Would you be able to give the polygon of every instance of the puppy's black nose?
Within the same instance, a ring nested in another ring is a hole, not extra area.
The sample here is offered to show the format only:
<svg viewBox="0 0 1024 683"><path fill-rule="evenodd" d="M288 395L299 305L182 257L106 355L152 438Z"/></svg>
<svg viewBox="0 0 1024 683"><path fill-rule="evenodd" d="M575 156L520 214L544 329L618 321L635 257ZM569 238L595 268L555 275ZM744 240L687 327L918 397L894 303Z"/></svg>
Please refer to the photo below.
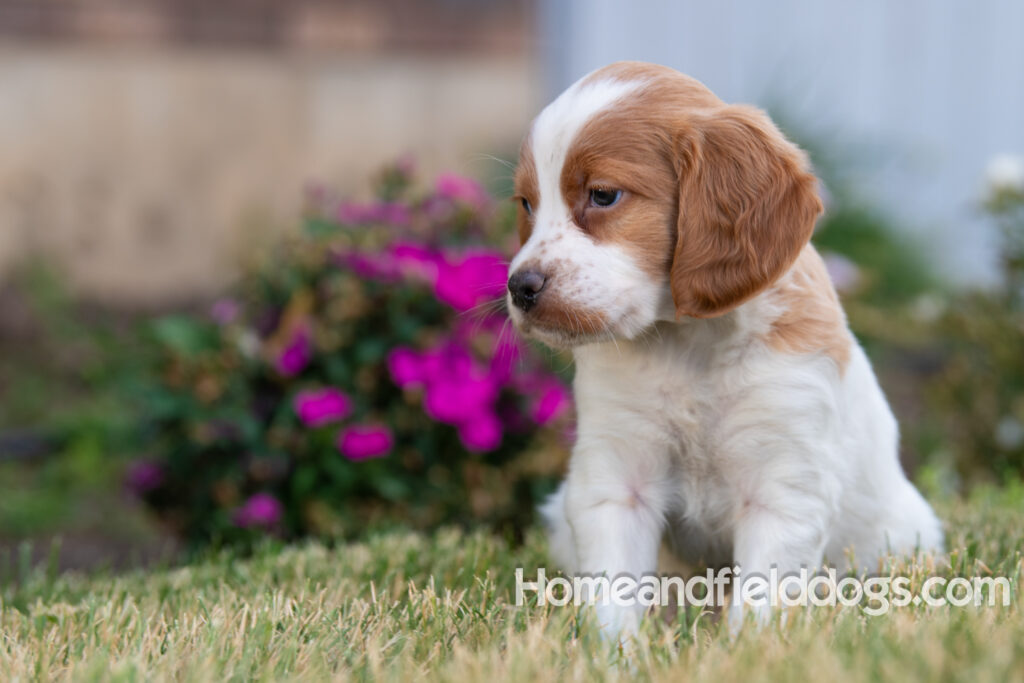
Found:
<svg viewBox="0 0 1024 683"><path fill-rule="evenodd" d="M513 274L508 281L508 288L514 305L526 312L536 305L539 296L546 282L546 278L540 273L533 271L520 271Z"/></svg>

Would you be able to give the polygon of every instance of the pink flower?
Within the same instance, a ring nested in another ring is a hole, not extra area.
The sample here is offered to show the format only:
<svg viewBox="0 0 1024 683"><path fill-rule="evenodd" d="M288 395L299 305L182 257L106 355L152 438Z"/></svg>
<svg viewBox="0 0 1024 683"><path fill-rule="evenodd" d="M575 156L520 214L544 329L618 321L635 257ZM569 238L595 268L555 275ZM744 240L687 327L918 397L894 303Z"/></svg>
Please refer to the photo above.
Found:
<svg viewBox="0 0 1024 683"><path fill-rule="evenodd" d="M399 274L397 264L390 254L370 253L355 251L347 251L336 256L337 261L341 266L349 268L362 278L389 281L395 280Z"/></svg>
<svg viewBox="0 0 1024 683"><path fill-rule="evenodd" d="M419 386L424 388L424 410L433 420L455 426L463 443L469 450L477 452L491 450L500 446L504 425L495 414L496 403L503 384L508 379L510 366L520 351L513 338L508 338L509 343L499 349L500 358L483 367L475 362L465 344L452 340L420 354L403 346L395 349L388 356L389 371L396 384L403 388Z"/></svg>
<svg viewBox="0 0 1024 683"><path fill-rule="evenodd" d="M382 202L377 207L376 215L378 221L396 226L404 226L409 224L411 220L411 212L407 206L398 202Z"/></svg>
<svg viewBox="0 0 1024 683"><path fill-rule="evenodd" d="M544 425L560 416L568 407L570 403L570 395L567 389L559 382L551 380L531 407L531 416L538 425Z"/></svg>
<svg viewBox="0 0 1024 683"><path fill-rule="evenodd" d="M359 461L383 456L390 452L394 444L392 434L386 427L378 425L356 425L343 430L339 435L337 445L342 454L352 461Z"/></svg>
<svg viewBox="0 0 1024 683"><path fill-rule="evenodd" d="M312 346L309 331L303 327L295 331L291 340L278 357L276 361L276 368L281 375L288 377L294 376L301 372L308 364L312 357Z"/></svg>
<svg viewBox="0 0 1024 683"><path fill-rule="evenodd" d="M460 260L446 259L439 265L435 293L438 298L459 311L468 311L485 301L493 299L503 294L506 286L508 271L507 265L498 252L478 251L465 256Z"/></svg>
<svg viewBox="0 0 1024 683"><path fill-rule="evenodd" d="M274 526L280 521L283 511L282 504L273 496L266 493L257 493L252 496L240 507L234 511L234 521L237 526L245 528L254 527L268 528Z"/></svg>
<svg viewBox="0 0 1024 683"><path fill-rule="evenodd" d="M437 381L427 387L424 403L424 409L431 418L439 421L457 425L475 417L491 407L498 395L498 387L490 376L473 376L467 375Z"/></svg>
<svg viewBox="0 0 1024 683"><path fill-rule="evenodd" d="M465 348L453 343L446 343L421 354L406 347L398 347L389 353L387 359L388 368L394 382L401 388L426 385L444 377L457 377L468 373L472 365L472 359Z"/></svg>
<svg viewBox="0 0 1024 683"><path fill-rule="evenodd" d="M309 427L319 427L345 418L351 413L352 403L349 397L339 389L328 387L322 389L299 392L295 397L293 404L297 415L304 424Z"/></svg>
<svg viewBox="0 0 1024 683"><path fill-rule="evenodd" d="M430 350L421 356L424 379L429 382L442 381L446 378L461 377L469 374L473 367L473 359L467 347L450 340Z"/></svg>
<svg viewBox="0 0 1024 683"><path fill-rule="evenodd" d="M408 207L398 202L376 202L365 204L353 202L343 202L337 209L337 220L344 224L357 225L371 223L381 223L399 226L407 225L410 221L411 215Z"/></svg>
<svg viewBox="0 0 1024 683"><path fill-rule="evenodd" d="M164 470L158 463L143 460L132 463L126 474L125 483L134 495L143 495L160 487L164 480Z"/></svg>
<svg viewBox="0 0 1024 683"><path fill-rule="evenodd" d="M359 224L367 221L368 213L367 209L365 205L353 202L343 202L338 206L337 213L337 219L340 223L347 224Z"/></svg>
<svg viewBox="0 0 1024 683"><path fill-rule="evenodd" d="M338 254L336 258L340 265L351 269L361 277L379 280L392 281L404 277L421 281L433 286L437 281L439 266L443 261L442 255L426 246L412 242L397 242L381 252L349 250Z"/></svg>
<svg viewBox="0 0 1024 683"><path fill-rule="evenodd" d="M398 347L389 352L386 360L389 371L396 385L403 389L423 382L425 378L420 357L416 352L406 347Z"/></svg>
<svg viewBox="0 0 1024 683"><path fill-rule="evenodd" d="M466 177L451 173L443 173L437 177L435 188L436 194L447 199L468 204L478 209L486 206L490 200L488 193L477 181Z"/></svg>
<svg viewBox="0 0 1024 683"><path fill-rule="evenodd" d="M473 452L486 452L499 447L502 439L502 423L495 415L489 412L483 412L458 424L458 433L460 439L467 449Z"/></svg>
<svg viewBox="0 0 1024 683"><path fill-rule="evenodd" d="M240 311L240 306L236 300L229 298L222 298L217 301L211 306L210 315L213 320L218 324L223 326L228 325L236 320Z"/></svg>
<svg viewBox="0 0 1024 683"><path fill-rule="evenodd" d="M390 249L390 255L399 273L407 277L415 278L433 285L437 282L439 266L443 261L442 255L426 246L410 242L399 242L392 245Z"/></svg>
<svg viewBox="0 0 1024 683"><path fill-rule="evenodd" d="M532 398L527 412L533 421L541 426L561 416L571 406L571 395L568 388L556 377L545 372L535 370L527 373L518 373L511 376L510 383L518 393Z"/></svg>
<svg viewBox="0 0 1024 683"><path fill-rule="evenodd" d="M514 333L510 330L502 330L497 338L491 360L491 374L505 382L511 376L516 364L522 356L522 348Z"/></svg>

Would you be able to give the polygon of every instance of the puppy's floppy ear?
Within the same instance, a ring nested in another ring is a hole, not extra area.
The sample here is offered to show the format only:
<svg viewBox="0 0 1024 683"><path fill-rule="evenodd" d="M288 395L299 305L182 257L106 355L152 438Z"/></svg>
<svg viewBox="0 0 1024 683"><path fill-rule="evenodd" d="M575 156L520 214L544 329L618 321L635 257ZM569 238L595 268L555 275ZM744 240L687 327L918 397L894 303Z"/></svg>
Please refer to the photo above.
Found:
<svg viewBox="0 0 1024 683"><path fill-rule="evenodd" d="M677 141L680 177L678 232L670 274L670 285L677 316L711 317L726 313L767 287L792 265L811 236L816 218L822 210L815 177L809 172L806 157L796 146L786 140L764 113L752 107L727 106L690 118Z"/></svg>

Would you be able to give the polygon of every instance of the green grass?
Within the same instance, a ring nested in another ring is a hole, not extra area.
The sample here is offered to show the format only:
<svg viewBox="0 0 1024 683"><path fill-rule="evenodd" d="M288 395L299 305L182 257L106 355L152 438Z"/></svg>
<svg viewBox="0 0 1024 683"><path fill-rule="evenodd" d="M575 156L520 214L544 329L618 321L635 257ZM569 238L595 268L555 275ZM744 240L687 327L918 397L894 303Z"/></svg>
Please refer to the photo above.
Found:
<svg viewBox="0 0 1024 683"><path fill-rule="evenodd" d="M463 680L786 680L865 681L884 680L1003 681L1024 679L1024 616L1018 604L1023 536L1024 485L978 492L967 501L949 500L938 507L949 525L950 563L943 575L1009 575L1015 597L1010 607L956 608L905 607L879 617L869 617L856 608L797 611L786 620L730 639L724 624L692 610L673 620L647 618L639 644L629 658L600 640L588 619L572 608L514 607L514 567L524 567L528 577L546 563L544 542L537 532L518 548L491 536L446 530L430 536L393 533L330 549L317 543L285 548L266 547L244 561L223 553L184 567L119 575L84 576L23 567L4 580L0 618L0 680L53 679L92 680L260 680L345 678Z"/></svg>

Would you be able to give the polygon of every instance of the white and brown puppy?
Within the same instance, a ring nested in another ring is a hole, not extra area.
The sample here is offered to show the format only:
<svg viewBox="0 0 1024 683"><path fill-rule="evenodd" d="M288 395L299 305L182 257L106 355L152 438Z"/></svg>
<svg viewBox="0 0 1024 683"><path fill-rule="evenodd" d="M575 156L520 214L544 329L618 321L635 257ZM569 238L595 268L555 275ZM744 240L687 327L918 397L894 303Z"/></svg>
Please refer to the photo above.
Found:
<svg viewBox="0 0 1024 683"><path fill-rule="evenodd" d="M867 359L851 333L825 268L809 240L822 207L806 156L758 109L725 104L698 81L665 67L625 61L601 69L578 81L539 114L522 146L516 181L522 247L512 262L508 287L511 318L522 334L574 352L578 434L565 483L543 510L550 527L553 558L571 573L639 576L654 573L662 538L685 560L716 566L739 564L744 575L834 566L874 569L880 555L941 550L942 532L936 515L900 469L897 425ZM601 623L612 632L635 626L641 608L598 607Z"/></svg>

